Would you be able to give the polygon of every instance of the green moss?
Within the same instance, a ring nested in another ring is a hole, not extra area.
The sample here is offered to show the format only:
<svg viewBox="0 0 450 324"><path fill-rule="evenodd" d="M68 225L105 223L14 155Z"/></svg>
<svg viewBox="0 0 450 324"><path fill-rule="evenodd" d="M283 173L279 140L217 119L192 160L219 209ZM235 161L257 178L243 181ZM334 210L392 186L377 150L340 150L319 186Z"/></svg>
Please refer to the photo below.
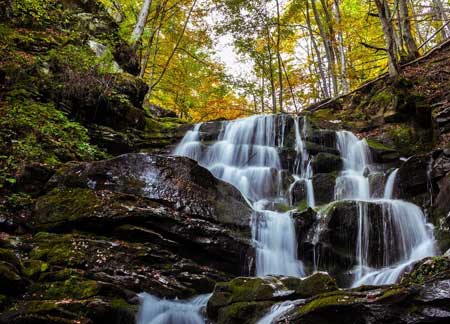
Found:
<svg viewBox="0 0 450 324"><path fill-rule="evenodd" d="M307 209L308 209L308 204L306 200L303 200L299 202L296 208L297 208L298 211L303 211Z"/></svg>
<svg viewBox="0 0 450 324"><path fill-rule="evenodd" d="M33 286L30 290L33 293L40 296L41 299L48 300L55 300L67 298L82 299L90 298L94 296L99 293L100 288L97 282L92 280L85 280L79 279L75 277L72 277L62 282L58 281L49 283L37 284Z"/></svg>
<svg viewBox="0 0 450 324"><path fill-rule="evenodd" d="M395 287L394 287L383 292L383 294L377 299L381 301L390 298L402 295L407 292L406 288L399 286Z"/></svg>
<svg viewBox="0 0 450 324"><path fill-rule="evenodd" d="M40 198L37 202L37 211L36 216L40 224L45 227L49 225L54 225L60 222L74 221L83 217L92 216L95 212L97 207L101 205L100 199L96 196L95 192L89 189L76 188L72 189L62 189L56 188L46 195Z"/></svg>
<svg viewBox="0 0 450 324"><path fill-rule="evenodd" d="M376 150L383 151L395 151L394 149L390 147L375 140L371 139L366 139L366 141L369 147Z"/></svg>
<svg viewBox="0 0 450 324"><path fill-rule="evenodd" d="M313 299L303 306L298 310L299 314L304 315L311 312L320 311L320 309L331 306L346 305L354 303L358 299L352 295L345 292L337 292L339 293L334 293L321 295Z"/></svg>
<svg viewBox="0 0 450 324"><path fill-rule="evenodd" d="M438 257L433 257L415 266L413 270L405 277L402 283L417 284L422 284L432 278L449 271L450 267L450 258L446 256L436 256Z"/></svg>
<svg viewBox="0 0 450 324"><path fill-rule="evenodd" d="M48 270L49 265L46 263L40 260L28 260L24 262L23 267L23 272L25 276L30 277L28 278L34 277Z"/></svg>
<svg viewBox="0 0 450 324"><path fill-rule="evenodd" d="M370 101L378 106L387 106L392 103L393 99L394 101L394 96L391 90L389 89L385 89L376 93L375 95L371 97Z"/></svg>
<svg viewBox="0 0 450 324"><path fill-rule="evenodd" d="M275 207L277 211L281 212L285 213L283 212L287 212L293 209L292 208L292 207L287 204L283 203L278 203L274 205L276 206Z"/></svg>
<svg viewBox="0 0 450 324"><path fill-rule="evenodd" d="M274 303L272 302L239 302L231 305L220 309L217 324L225 324L238 323L247 324L254 323L264 315Z"/></svg>

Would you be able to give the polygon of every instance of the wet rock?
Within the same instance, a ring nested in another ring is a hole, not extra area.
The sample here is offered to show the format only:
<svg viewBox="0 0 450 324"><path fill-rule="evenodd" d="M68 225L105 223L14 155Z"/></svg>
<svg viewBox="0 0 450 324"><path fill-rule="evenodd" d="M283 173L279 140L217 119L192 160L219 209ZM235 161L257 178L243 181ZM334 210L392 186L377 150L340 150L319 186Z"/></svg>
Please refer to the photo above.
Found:
<svg viewBox="0 0 450 324"><path fill-rule="evenodd" d="M296 150L292 147L283 147L278 149L278 152L281 163L281 165L284 170L288 170L293 173L295 173L295 163L298 155Z"/></svg>
<svg viewBox="0 0 450 324"><path fill-rule="evenodd" d="M217 284L207 306L208 315L213 319L221 318L220 314L223 308L227 308L234 305L235 308L242 309L242 303L255 302L274 302L289 299L310 297L320 293L331 291L337 289L335 281L326 273L317 273L313 275L305 278L285 277L244 278L244 277L234 279L230 282ZM230 313L228 308L224 313Z"/></svg>
<svg viewBox="0 0 450 324"><path fill-rule="evenodd" d="M156 244L160 247L213 266L227 272L239 275L245 265L246 256L251 249L249 228L240 231L225 228L204 220L174 210L159 203L144 198L102 190L94 191L90 189L76 188L60 189L56 188L46 195L38 199L34 216L34 226L39 230L50 230L55 232L68 231L76 229L106 235L114 233L117 237L136 242L145 242Z"/></svg>
<svg viewBox="0 0 450 324"><path fill-rule="evenodd" d="M307 208L307 209L296 211L292 214L292 218L294 219L295 223L295 228L297 237L297 241L300 242L304 239L306 235L310 230L312 226L315 222L317 220L317 216L315 211L311 208Z"/></svg>
<svg viewBox="0 0 450 324"><path fill-rule="evenodd" d="M374 198L383 198L384 194L385 185L385 181L387 178L387 174L385 177L385 174L381 172L374 172L369 175L368 180L369 178L369 183L371 195ZM393 192L394 196L395 197L397 193ZM396 188L395 186L394 189Z"/></svg>
<svg viewBox="0 0 450 324"><path fill-rule="evenodd" d="M315 129L308 132L306 138L307 141L323 146L333 149L336 149L336 132L332 130L320 129Z"/></svg>
<svg viewBox="0 0 450 324"><path fill-rule="evenodd" d="M427 192L427 183L428 181L427 170L430 159L429 156L423 155L415 155L410 158L399 168L398 177L398 182L400 186L400 190L401 198L407 199L419 194Z"/></svg>
<svg viewBox="0 0 450 324"><path fill-rule="evenodd" d="M70 187L89 188L97 190L106 190L136 195L164 202L183 212L222 223L247 227L250 222L251 209L241 195L239 191L230 185L217 179L207 170L199 166L196 162L184 157L166 157L158 155L140 154L126 154L110 160L88 163L69 163L55 174L49 181L48 187Z"/></svg>
<svg viewBox="0 0 450 324"><path fill-rule="evenodd" d="M214 121L210 122L202 123L199 130L200 132L200 140L204 142L212 142L217 140L222 129L223 125L222 121Z"/></svg>
<svg viewBox="0 0 450 324"><path fill-rule="evenodd" d="M305 182L301 180L298 180L292 185L290 194L291 196L291 201L293 206L298 206L305 203L307 198L307 191Z"/></svg>
<svg viewBox="0 0 450 324"><path fill-rule="evenodd" d="M313 157L311 163L314 173L328 173L332 172L339 171L342 169L342 161L340 157L339 156L327 153L320 153Z"/></svg>
<svg viewBox="0 0 450 324"><path fill-rule="evenodd" d="M320 205L327 204L334 200L334 190L336 179L336 173L318 173L313 176L312 180L314 191L316 205Z"/></svg>
<svg viewBox="0 0 450 324"><path fill-rule="evenodd" d="M439 191L434 201L431 214L432 216L431 220L435 226L435 233L438 244L441 251L445 251L450 248L450 207L449 203L450 199L450 173L438 181L438 185Z"/></svg>
<svg viewBox="0 0 450 324"><path fill-rule="evenodd" d="M391 162L396 161L400 158L400 155L395 149L381 143L373 139L366 139L366 141L368 145L372 155L374 162L379 163L387 163Z"/></svg>
<svg viewBox="0 0 450 324"><path fill-rule="evenodd" d="M383 246L385 240L383 222L383 205L375 203L367 203L351 201L337 201L329 204L318 211L317 220L308 233L301 238L299 236L299 254L304 256L304 261L306 266L312 268L314 262L318 262L318 268L328 272L335 277L340 285L345 286L349 284L351 280L348 271L356 265L356 246L358 231L359 211L360 207L366 209L369 221L370 234L369 251L375 251L369 254L369 264L375 267L381 265L385 257ZM395 254L391 251L390 257L395 259Z"/></svg>
<svg viewBox="0 0 450 324"><path fill-rule="evenodd" d="M40 194L48 181L54 173L53 169L47 165L39 163L30 163L32 164L25 165L18 173L16 177L16 190L21 191L35 195Z"/></svg>
<svg viewBox="0 0 450 324"><path fill-rule="evenodd" d="M334 147L330 147L322 145L312 142L306 141L305 144L307 150L309 154L314 155L315 155L319 153L327 153L335 155L339 155L339 151Z"/></svg>
<svg viewBox="0 0 450 324"><path fill-rule="evenodd" d="M448 303L450 299L449 288L448 272L441 272L440 276L433 278L420 286L403 284L384 287L367 287L356 289L345 290L319 295L308 300L302 305L294 309L285 315L287 323L373 323L377 324L388 323L446 323L450 318L450 308Z"/></svg>

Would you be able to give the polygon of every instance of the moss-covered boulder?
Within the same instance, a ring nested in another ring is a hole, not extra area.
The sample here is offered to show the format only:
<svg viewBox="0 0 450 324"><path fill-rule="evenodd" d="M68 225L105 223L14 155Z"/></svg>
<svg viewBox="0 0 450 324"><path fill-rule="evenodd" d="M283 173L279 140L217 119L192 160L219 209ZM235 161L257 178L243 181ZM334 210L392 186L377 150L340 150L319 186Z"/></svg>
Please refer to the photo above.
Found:
<svg viewBox="0 0 450 324"><path fill-rule="evenodd" d="M180 157L167 157L159 155L139 154L128 154L109 160L90 163L84 163L68 164L54 175L49 182L49 187L87 188L131 194L164 202L181 211L225 224L233 224L241 227L248 228L250 222L251 210L239 191L232 186L216 178L207 170L188 158Z"/></svg>
<svg viewBox="0 0 450 324"><path fill-rule="evenodd" d="M371 152L374 162L379 163L386 163L396 161L398 160L400 156L398 152L393 148L383 144L373 139L366 139L366 141Z"/></svg>
<svg viewBox="0 0 450 324"><path fill-rule="evenodd" d="M224 314L229 314L234 311L238 312L244 312L249 306L253 313L257 310L269 306L277 301L298 298L306 298L321 293L337 289L335 281L327 273L317 273L305 278L285 277L272 277L254 278L240 277L226 283L217 283L212 296L208 302L208 314L212 319L221 318L225 323ZM255 302L266 302L262 304L255 304Z"/></svg>

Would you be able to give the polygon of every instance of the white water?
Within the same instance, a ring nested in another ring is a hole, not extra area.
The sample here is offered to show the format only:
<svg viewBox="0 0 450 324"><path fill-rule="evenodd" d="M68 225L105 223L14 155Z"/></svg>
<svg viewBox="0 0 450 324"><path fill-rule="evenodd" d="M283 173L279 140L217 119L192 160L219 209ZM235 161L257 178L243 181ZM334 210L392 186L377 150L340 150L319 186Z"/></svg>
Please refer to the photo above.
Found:
<svg viewBox="0 0 450 324"><path fill-rule="evenodd" d="M393 199L395 184L397 174L399 169L398 168L396 169L390 173L388 179L387 179L384 191L384 198L387 199Z"/></svg>
<svg viewBox="0 0 450 324"><path fill-rule="evenodd" d="M356 255L358 263L354 270L354 278L353 287L372 284L380 285L395 283L407 268L416 261L435 254L434 239L430 225L426 223L425 216L420 208L414 204L399 200L392 199L395 186L395 178L398 170L392 171L386 183L384 193L384 199L376 199L371 196L371 190L368 177L371 171L371 157L369 148L365 140L360 140L353 134L347 131L338 131L337 136L337 146L343 160L343 170L337 180L335 188L335 196L337 200L347 199L357 201L358 211L358 229ZM382 216L383 243L382 251L372 251L370 247L372 237L371 218L376 215L369 215L368 203L381 205ZM383 253L383 259L381 264L371 267L370 262L373 253Z"/></svg>
<svg viewBox="0 0 450 324"><path fill-rule="evenodd" d="M199 140L200 126L196 125L193 131L187 134L173 154L190 157L211 171L216 177L232 184L248 199L254 210L252 218L252 233L256 250L256 275L285 275L304 276L303 266L297 257L297 244L294 225L290 212L283 213L270 210L270 206L279 203L287 204L288 202L281 186L281 164L277 148L284 145L284 134L287 116L280 116L281 125L277 125L276 115L259 115L224 123L217 141L211 147L203 148ZM276 142L277 134L281 135Z"/></svg>
<svg viewBox="0 0 450 324"><path fill-rule="evenodd" d="M305 184L307 197L307 205L310 207L315 207L315 201L314 190L312 181L313 173L310 160L309 155L302 137L306 136L307 129L308 127L306 119L303 119L303 127L300 132L299 117L297 116L294 120L295 140L295 148L297 155L294 168L295 172L295 182L302 182Z"/></svg>
<svg viewBox="0 0 450 324"><path fill-rule="evenodd" d="M271 324L275 322L275 320L279 320L279 317L295 307L297 303L290 301L286 301L275 305L271 307L270 311L255 324Z"/></svg>
<svg viewBox="0 0 450 324"><path fill-rule="evenodd" d="M205 322L204 318L201 313L206 306L211 294L201 295L186 301L177 301L179 300L172 301L161 299L146 293L143 293L139 295L142 304L138 315L137 324L204 324Z"/></svg>

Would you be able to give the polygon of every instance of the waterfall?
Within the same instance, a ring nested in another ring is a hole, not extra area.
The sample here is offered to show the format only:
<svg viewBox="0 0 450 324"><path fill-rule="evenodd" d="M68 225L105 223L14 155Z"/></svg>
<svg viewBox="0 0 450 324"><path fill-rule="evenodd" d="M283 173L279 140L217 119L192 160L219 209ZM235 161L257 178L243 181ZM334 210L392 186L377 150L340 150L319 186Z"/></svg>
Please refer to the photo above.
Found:
<svg viewBox="0 0 450 324"><path fill-rule="evenodd" d="M297 182L302 182L305 184L307 197L307 205L310 207L315 207L315 203L314 190L312 181L313 173L309 156L306 146L302 138L302 134L305 138L308 126L306 118L303 119L303 124L302 133L300 130L299 122L299 118L297 115L294 119L295 141L295 149L297 154L294 168L295 176L294 174L295 181L293 185Z"/></svg>
<svg viewBox="0 0 450 324"><path fill-rule="evenodd" d="M392 199L395 186L395 178L398 170L394 170L389 176L385 186L384 199L376 199L372 197L369 182L369 177L371 170L371 157L370 150L365 140L359 140L353 133L346 131L338 131L337 136L337 147L340 152L343 163L343 169L336 181L335 196L337 200L347 199L357 201L358 215L358 228L356 250L357 264L354 270L354 278L353 287L365 284L388 284L395 283L403 272L412 264L418 260L435 254L434 241L430 225L426 223L425 216L420 208L414 204L399 200ZM382 212L383 246L378 246L379 249L372 249L371 245L374 241L371 225L371 220L374 215L369 215L368 203L381 205ZM383 253L383 261L375 265L371 265L372 253Z"/></svg>
<svg viewBox="0 0 450 324"><path fill-rule="evenodd" d="M399 169L398 168L396 169L390 173L388 179L387 179L384 191L384 198L387 199L392 199L394 194L394 188L397 174Z"/></svg>
<svg viewBox="0 0 450 324"><path fill-rule="evenodd" d="M205 322L204 318L201 313L206 306L211 294L201 295L186 301L177 301L179 300L172 301L161 299L146 293L143 293L139 295L142 304L138 315L137 324L198 324L204 324Z"/></svg>
<svg viewBox="0 0 450 324"><path fill-rule="evenodd" d="M279 203L287 203L282 186L282 166L277 148L284 145L284 137L287 115L256 115L247 118L224 122L220 133L216 142L209 147L203 148L199 140L200 125L196 125L192 133L188 133L180 144L175 150L174 154L190 157L209 170L218 178L235 186L248 199L254 211L251 222L252 234L256 251L256 275L285 275L304 276L303 266L297 257L297 243L293 219L290 212L278 212L270 210L270 206Z"/></svg>
<svg viewBox="0 0 450 324"><path fill-rule="evenodd" d="M370 198L370 191L369 180L366 175L369 170L369 164L371 160L370 151L365 140L360 140L352 133L348 131L339 131L337 134L337 147L341 155L343 162L343 170L336 180L335 191L335 200L350 199L360 199L362 200Z"/></svg>

